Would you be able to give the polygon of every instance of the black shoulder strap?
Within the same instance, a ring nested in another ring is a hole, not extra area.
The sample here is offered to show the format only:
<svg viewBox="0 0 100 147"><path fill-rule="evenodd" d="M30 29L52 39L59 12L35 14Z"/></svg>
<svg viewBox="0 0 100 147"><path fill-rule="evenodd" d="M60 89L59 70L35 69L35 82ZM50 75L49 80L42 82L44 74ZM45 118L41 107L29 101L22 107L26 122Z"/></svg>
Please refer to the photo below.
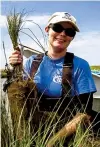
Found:
<svg viewBox="0 0 100 147"><path fill-rule="evenodd" d="M68 98L71 94L71 90L72 82L72 76L73 62L74 54L72 53L66 52L66 54L64 60L63 68L62 77L62 93L64 97L66 95Z"/></svg>
<svg viewBox="0 0 100 147"><path fill-rule="evenodd" d="M72 81L72 74L73 62L74 54L72 53L66 52L66 54L64 60L63 68L62 77L62 86L63 92L61 93L66 94L66 92L71 91ZM31 78L33 78L38 69L39 66L42 61L44 54L45 53L41 54L38 54L34 59L32 63L31 68L30 74Z"/></svg>
<svg viewBox="0 0 100 147"><path fill-rule="evenodd" d="M67 66L72 67L73 66L73 62L74 54L69 52L66 52L65 59L64 57L64 62L63 66Z"/></svg>
<svg viewBox="0 0 100 147"><path fill-rule="evenodd" d="M30 74L31 78L33 78L38 69L39 66L42 61L44 54L43 52L42 54L38 54L34 59L32 63L31 68Z"/></svg>

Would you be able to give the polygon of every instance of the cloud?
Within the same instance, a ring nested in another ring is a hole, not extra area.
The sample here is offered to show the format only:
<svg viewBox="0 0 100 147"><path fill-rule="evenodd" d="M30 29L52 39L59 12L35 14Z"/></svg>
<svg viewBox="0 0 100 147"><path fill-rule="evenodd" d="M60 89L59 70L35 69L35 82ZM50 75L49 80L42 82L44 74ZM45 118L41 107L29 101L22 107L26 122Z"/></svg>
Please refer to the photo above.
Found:
<svg viewBox="0 0 100 147"><path fill-rule="evenodd" d="M23 19L25 23L25 25L24 23L25 27L33 27L33 25L35 25L36 22L38 25L46 25L47 23L46 19L47 21L49 17L49 15L40 15L42 16L36 15L31 15L33 16L24 17ZM7 19L6 21L6 16L4 15L0 15L0 27L5 28L6 27Z"/></svg>
<svg viewBox="0 0 100 147"><path fill-rule="evenodd" d="M0 15L0 27L4 28L3 27L5 28L6 26L6 21L7 23L6 18L6 16L2 15Z"/></svg>
<svg viewBox="0 0 100 147"><path fill-rule="evenodd" d="M26 21L26 22L25 26L29 27L33 27L31 26L35 25L34 22L40 25L46 25L47 23L46 19L47 21L49 17L48 15L37 16L39 15L36 16L32 15L34 16L30 16L25 19L26 20L30 20L30 21ZM32 20L33 21L31 21L31 20ZM32 22L33 22L33 23L32 24Z"/></svg>
<svg viewBox="0 0 100 147"><path fill-rule="evenodd" d="M76 53L74 54L76 55L87 60L88 61L90 65L100 65L100 56L99 58L100 52L100 32L94 31L90 32L83 32L79 34L81 35L77 35L77 36L70 46L69 49L69 51Z"/></svg>

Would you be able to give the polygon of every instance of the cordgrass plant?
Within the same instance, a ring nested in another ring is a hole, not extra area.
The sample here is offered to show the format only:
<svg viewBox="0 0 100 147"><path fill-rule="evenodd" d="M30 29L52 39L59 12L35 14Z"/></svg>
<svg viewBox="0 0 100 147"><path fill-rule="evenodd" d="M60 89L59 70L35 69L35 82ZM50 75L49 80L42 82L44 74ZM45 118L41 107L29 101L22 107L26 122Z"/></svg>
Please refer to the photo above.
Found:
<svg viewBox="0 0 100 147"><path fill-rule="evenodd" d="M20 139L16 138L15 137L12 131L11 125L9 126L9 120L8 117L9 115L6 110L5 105L5 104L4 100L2 104L1 102L1 110L2 114L1 119L2 126L1 131L1 143L2 147L40 147L63 147L63 145L67 135L65 135L60 138L59 139L59 134L58 134L56 142L54 141L57 133L57 129L58 125L56 124L60 123L59 118L59 116L57 116L56 112L47 113L45 112L46 115L45 115L41 117L40 122L39 120L38 124L39 125L36 131L34 124L32 129L30 123L30 118L28 121L27 126L26 126L22 129L24 130L22 135ZM84 124L80 122L77 125L76 133L74 133L73 138L72 140L71 138L68 144L68 147L89 147L99 147L100 145L100 139L99 137L96 141L96 137L95 139L93 133L91 130L91 126L86 126L84 131ZM55 142L52 142L51 138L53 138L53 141ZM11 123L13 121L11 120L10 120ZM48 142L51 142L49 145ZM68 122L65 123L68 124ZM51 134L51 135L48 134L52 133ZM44 117L45 119L42 118ZM33 113L32 115L34 115ZM31 115L30 117L32 117ZM10 111L9 112L10 114ZM46 119L45 117L46 116Z"/></svg>
<svg viewBox="0 0 100 147"><path fill-rule="evenodd" d="M13 66L13 71L10 78L7 82L10 83L7 88L7 90L9 102L11 114L13 127L14 129L14 134L18 136L18 139L21 138L24 131L24 126L28 123L27 120L27 115L29 111L27 107L31 107L29 106L27 106L30 100L27 100L27 95L29 95L30 91L27 92L27 90L32 89L30 88L34 89L34 92L33 97L35 97L35 93L36 89L33 87L36 87L31 77L27 77L29 78L26 80L23 79L23 66L21 62L20 64L14 65ZM13 49L16 50L20 51L19 46L18 48L19 43L18 43L21 30L23 29L25 22L25 16L26 14L23 9L22 13L17 13L14 8L14 10L11 13L7 15L7 23L8 33L11 39L13 45ZM20 128L20 131L18 131L19 129ZM21 123L21 127L18 126L20 126ZM30 28L29 30L31 31ZM37 40L36 36L35 37ZM34 33L33 34L34 36ZM39 43L39 40L38 41Z"/></svg>
<svg viewBox="0 0 100 147"><path fill-rule="evenodd" d="M7 15L7 23L8 33L12 42L13 48L15 50L21 51L20 50L18 46L18 44L19 34L23 26L23 22L24 12L20 13L17 13L15 10L14 8L14 10L10 12L11 13ZM22 78L22 64L20 64L15 66L14 67L14 78L18 78L18 77Z"/></svg>
<svg viewBox="0 0 100 147"><path fill-rule="evenodd" d="M14 11L10 13L7 17L8 28L8 32L10 36L13 46L13 47L15 50L18 45L18 43L19 33L22 27L23 21L23 19L24 13L16 13L15 8Z"/></svg>
<svg viewBox="0 0 100 147"><path fill-rule="evenodd" d="M23 11L19 13L14 9L14 10L10 12L7 16L7 23L8 33L12 42L13 48L15 50L21 51L21 55L23 53L22 49L21 49L18 47L20 43L18 42L21 41L20 38L20 34L22 33L26 35L32 39L42 50L44 53L45 51L45 49L39 40L34 33L30 28L26 28L25 26L26 22L30 23L29 22L34 24L37 25L38 29L40 29L41 34L42 33L44 40L44 45L46 41L45 36L40 26L32 20L27 20L27 18L26 20L27 16L24 9L23 10ZM22 69L22 64L17 64L19 65L14 66L15 70L15 78L17 75L22 76L22 72L23 68ZM25 30L29 31L32 34L30 35L29 33L25 32Z"/></svg>

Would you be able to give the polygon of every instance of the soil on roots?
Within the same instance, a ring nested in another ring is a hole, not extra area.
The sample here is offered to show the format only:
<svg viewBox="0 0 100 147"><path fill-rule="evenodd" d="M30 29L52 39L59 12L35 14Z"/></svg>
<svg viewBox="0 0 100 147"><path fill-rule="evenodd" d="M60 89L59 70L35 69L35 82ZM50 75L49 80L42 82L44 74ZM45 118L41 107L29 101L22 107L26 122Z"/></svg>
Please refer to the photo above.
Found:
<svg viewBox="0 0 100 147"><path fill-rule="evenodd" d="M15 137L16 135L18 139L20 137L21 137L25 128L25 125L26 127L28 122L30 110L32 106L32 100L34 103L34 99L36 99L36 96L37 92L35 84L34 85L33 81L27 80L20 80L12 82L8 88L7 93L8 91L8 95L10 110L11 116L13 129ZM31 98L30 100L30 96L32 96Z"/></svg>

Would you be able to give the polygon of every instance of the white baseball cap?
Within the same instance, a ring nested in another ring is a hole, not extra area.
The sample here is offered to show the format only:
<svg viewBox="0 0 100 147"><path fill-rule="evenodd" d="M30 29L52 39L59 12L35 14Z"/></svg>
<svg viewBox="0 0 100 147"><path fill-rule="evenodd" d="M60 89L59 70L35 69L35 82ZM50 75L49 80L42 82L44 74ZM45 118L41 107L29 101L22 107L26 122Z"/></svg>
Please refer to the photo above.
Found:
<svg viewBox="0 0 100 147"><path fill-rule="evenodd" d="M77 25L75 17L70 14L66 12L56 12L49 18L48 22L47 26L48 24L48 26L53 23L66 22L68 22L72 24L78 33L80 31Z"/></svg>

